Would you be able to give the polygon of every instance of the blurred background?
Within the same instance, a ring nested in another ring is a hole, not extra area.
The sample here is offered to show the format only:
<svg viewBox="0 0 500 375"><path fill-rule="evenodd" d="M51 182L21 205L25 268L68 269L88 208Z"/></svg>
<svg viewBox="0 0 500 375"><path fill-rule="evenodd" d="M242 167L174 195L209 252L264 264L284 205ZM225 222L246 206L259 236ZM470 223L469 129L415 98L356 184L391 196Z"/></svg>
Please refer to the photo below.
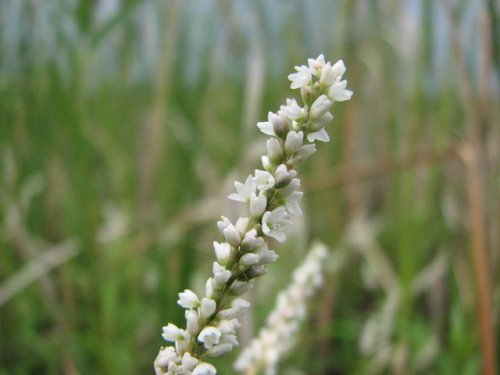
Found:
<svg viewBox="0 0 500 375"><path fill-rule="evenodd" d="M329 61L344 60L353 100L334 105L335 120L328 128L332 139L301 167L305 217L295 222L287 244L275 246L281 257L257 283L241 337L242 347L263 324L277 294L290 280L290 270L301 262L312 240L322 240L331 249L324 286L313 301L294 350L282 363L279 374L494 374L498 368L500 299L500 187L499 24L498 3L494 0L403 1L287 0L4 0L0 2L0 374L151 374L153 361L161 344L161 327L168 322L183 324L183 310L176 305L177 293L188 287L200 291L211 270L213 240L221 240L214 223L222 215L237 218L239 208L226 199L234 180L242 180L256 168L266 140L255 125L292 95L286 75L322 52ZM238 351L214 361L220 374L230 374Z"/></svg>

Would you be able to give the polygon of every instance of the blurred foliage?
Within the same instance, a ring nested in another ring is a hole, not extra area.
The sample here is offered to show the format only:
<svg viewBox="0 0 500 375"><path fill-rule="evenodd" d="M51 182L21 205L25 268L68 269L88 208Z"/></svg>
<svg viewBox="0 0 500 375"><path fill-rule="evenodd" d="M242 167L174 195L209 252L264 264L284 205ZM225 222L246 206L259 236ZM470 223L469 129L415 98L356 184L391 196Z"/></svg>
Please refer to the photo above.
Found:
<svg viewBox="0 0 500 375"><path fill-rule="evenodd" d="M305 212L287 245L276 246L282 257L253 293L254 308L246 318L242 344L261 323L312 238L320 238L335 249L327 284L312 306L295 354L283 362L283 374L478 374L486 356L482 338L499 339L499 142L499 8L494 0L405 1L249 0L96 0L0 1L0 374L152 374L152 362L162 342L159 332L166 322L182 323L183 313L176 303L178 292L185 288L201 289L210 269L212 241L219 238L213 223L222 214L234 217L238 210L225 199L235 178L240 180L255 168L265 140L254 126L291 95L286 78L297 64L323 53L332 62L342 57L348 68L346 77L355 94L352 101L335 106L335 120L329 131L333 139L302 170ZM490 276L487 293L492 296L492 331L482 329L480 272ZM475 267L476 240L483 240L489 262ZM232 373L231 355L215 361L221 374ZM466 151L472 149L480 163L471 172L467 167ZM470 182L474 180L480 189L471 193ZM474 226L478 209L482 225Z"/></svg>

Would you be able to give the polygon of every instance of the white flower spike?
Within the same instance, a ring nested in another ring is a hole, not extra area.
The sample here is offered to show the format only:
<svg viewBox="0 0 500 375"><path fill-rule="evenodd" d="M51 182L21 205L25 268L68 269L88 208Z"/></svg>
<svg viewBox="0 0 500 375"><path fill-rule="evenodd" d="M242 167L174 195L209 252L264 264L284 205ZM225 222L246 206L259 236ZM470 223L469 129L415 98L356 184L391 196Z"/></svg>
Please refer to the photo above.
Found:
<svg viewBox="0 0 500 375"><path fill-rule="evenodd" d="M205 362L206 358L222 355L238 345L236 330L240 325L238 318L250 304L239 297L254 286L254 279L267 273L267 266L278 259L278 255L267 246L270 237L282 243L286 238L286 227L290 225L289 215L303 215L299 203L303 193L299 191L300 183L296 169L300 163L316 152L316 141L327 142L330 138L326 130L333 117L331 111L334 103L350 99L352 94L343 78L345 66L341 59L333 65L321 55L314 59L308 59L307 64L295 67L295 72L288 76L292 89L298 89L304 102L299 104L295 99L287 99L276 113L269 112L267 120L256 125L268 138L266 142L266 154L261 156L263 170L257 170L243 182L234 182L235 192L230 194L228 198L246 205L247 215L232 222L224 216L216 223L224 241L213 243L216 259L212 267L212 273L205 285L205 295L199 297L188 288L179 294L178 304L185 309L186 329L180 328L171 323L164 327L162 335L165 340L175 344L160 351L154 363L156 375L190 374L195 375L215 375L217 371L214 366ZM304 316L305 311L302 302L307 296L302 288L295 287L287 294L279 298L279 310L271 321L273 329L264 330L261 336L265 342L274 343L284 334L296 328L286 323L288 318ZM274 344L266 347L268 369L273 369L286 345ZM303 275L294 275L295 284L302 284L309 279ZM320 280L317 275L312 285L317 286ZM308 272L318 272L311 266Z"/></svg>

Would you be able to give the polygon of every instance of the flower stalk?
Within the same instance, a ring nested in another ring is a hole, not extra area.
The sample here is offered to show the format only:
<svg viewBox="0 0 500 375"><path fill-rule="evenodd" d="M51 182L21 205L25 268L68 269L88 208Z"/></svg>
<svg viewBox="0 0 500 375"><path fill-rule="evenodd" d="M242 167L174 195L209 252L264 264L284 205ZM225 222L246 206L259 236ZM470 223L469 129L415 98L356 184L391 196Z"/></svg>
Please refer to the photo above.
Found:
<svg viewBox="0 0 500 375"><path fill-rule="evenodd" d="M256 124L263 134L270 136L266 143L266 154L261 157L263 169L258 169L243 182L235 182L236 193L229 194L229 199L244 203L248 209L248 216L239 218L234 223L224 216L216 223L225 242L213 244L217 261L213 262L212 275L206 282L205 296L200 299L194 292L187 290L179 294L178 304L185 309L186 328L180 328L171 323L163 328L163 338L175 345L161 349L154 363L157 375L173 374L214 375L217 370L206 359L224 354L238 344L236 332L240 325L238 318L250 304L239 297L253 286L254 279L266 273L267 265L277 260L278 255L268 247L269 237L283 243L286 238L285 229L291 224L290 216L303 214L298 203L304 193L299 191L300 181L295 168L316 151L316 141L326 142L330 139L324 127L333 119L331 111L334 102L349 100L353 92L346 89L346 80L341 80L346 68L341 60L332 66L321 54L317 59L309 59L307 66L296 67L297 72L289 75L292 89L300 89L303 105L299 105L295 99L288 99L277 112L268 114L268 121Z"/></svg>

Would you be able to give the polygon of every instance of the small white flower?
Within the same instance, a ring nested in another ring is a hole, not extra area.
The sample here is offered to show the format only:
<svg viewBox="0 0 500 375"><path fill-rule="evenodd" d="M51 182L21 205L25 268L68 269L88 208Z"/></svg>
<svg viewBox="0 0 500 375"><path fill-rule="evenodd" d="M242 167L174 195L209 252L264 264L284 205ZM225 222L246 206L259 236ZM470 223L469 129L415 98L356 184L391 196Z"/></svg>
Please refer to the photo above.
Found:
<svg viewBox="0 0 500 375"><path fill-rule="evenodd" d="M201 316L203 319L207 319L216 312L216 303L213 299L203 298L201 302L200 312Z"/></svg>
<svg viewBox="0 0 500 375"><path fill-rule="evenodd" d="M249 210L252 218L259 218L264 212L266 208L267 204L267 199L263 192L261 192L257 195L253 193L250 198Z"/></svg>
<svg viewBox="0 0 500 375"><path fill-rule="evenodd" d="M163 327L163 332L162 337L167 341L175 342L176 341L181 341L185 340L189 337L188 333L184 330L179 328L175 325L171 323L168 323L168 325Z"/></svg>
<svg viewBox="0 0 500 375"><path fill-rule="evenodd" d="M288 119L292 120L296 120L305 116L306 112L303 108L298 105L295 99L287 99L286 102L286 106L281 106L280 108L283 113Z"/></svg>
<svg viewBox="0 0 500 375"><path fill-rule="evenodd" d="M189 371L192 371L199 362L199 360L191 355L189 352L185 352L182 358L181 364L182 362L182 368Z"/></svg>
<svg viewBox="0 0 500 375"><path fill-rule="evenodd" d="M308 61L308 65L309 69L313 72L315 72L322 69L325 64L325 60L323 54L321 54L315 59L309 58Z"/></svg>
<svg viewBox="0 0 500 375"><path fill-rule="evenodd" d="M255 173L254 182L257 186L257 189L262 192L263 192L275 186L275 180L273 176L269 172L261 170L255 170ZM277 141L275 138L271 138L273 139Z"/></svg>
<svg viewBox="0 0 500 375"><path fill-rule="evenodd" d="M195 368L192 373L192 375L216 375L216 371L215 367L207 363L200 362Z"/></svg>
<svg viewBox="0 0 500 375"><path fill-rule="evenodd" d="M221 285L226 283L229 279L231 276L231 272L217 262L213 262L213 268L214 280L217 284Z"/></svg>
<svg viewBox="0 0 500 375"><path fill-rule="evenodd" d="M302 211L299 204L298 203L301 198L302 198L303 194L303 192L294 191L293 193L286 198L286 202L285 206L289 213L295 215L300 216L302 215Z"/></svg>
<svg viewBox="0 0 500 375"><path fill-rule="evenodd" d="M293 154L294 153L302 146L303 142L303 135L304 135L302 131L297 132L293 131L291 131L287 134L285 144L285 152L289 155Z"/></svg>
<svg viewBox="0 0 500 375"><path fill-rule="evenodd" d="M215 327L209 326L207 326L202 330L198 336L198 341L203 343L205 348L209 349L213 346L219 343L222 334L221 334L220 330Z"/></svg>
<svg viewBox="0 0 500 375"><path fill-rule="evenodd" d="M319 80L320 85L323 87L327 87L331 86L336 76L336 72L333 68L329 62L323 66L321 73L321 76Z"/></svg>
<svg viewBox="0 0 500 375"><path fill-rule="evenodd" d="M225 239L228 243L234 246L238 246L241 240L239 233L235 226L225 217L223 216L221 220L217 222L218 227Z"/></svg>
<svg viewBox="0 0 500 375"><path fill-rule="evenodd" d="M291 82L290 88L294 89L300 88L310 84L312 78L311 75L311 71L307 66L301 65L303 66L296 66L295 69L298 73L293 73L288 76L288 78Z"/></svg>
<svg viewBox="0 0 500 375"><path fill-rule="evenodd" d="M227 262L231 254L231 246L230 244L225 242L221 243L214 241L213 244L216 256L218 261L221 265L225 265Z"/></svg>
<svg viewBox="0 0 500 375"><path fill-rule="evenodd" d="M247 231L250 220L248 217L239 217L236 222L235 227L239 234L240 238L244 236Z"/></svg>
<svg viewBox="0 0 500 375"><path fill-rule="evenodd" d="M312 133L310 133L308 134L307 139L309 142L313 142L316 140L324 142L328 142L330 139L329 135L328 134L325 129L321 129L317 131Z"/></svg>
<svg viewBox="0 0 500 375"><path fill-rule="evenodd" d="M272 211L265 212L262 218L262 229L265 235L269 236L274 238L280 242L282 242L287 238L283 230L287 225L291 223L288 219L288 213L284 207L278 207Z"/></svg>
<svg viewBox="0 0 500 375"><path fill-rule="evenodd" d="M258 128L266 135L275 136L280 136L287 132L288 125L287 118L280 110L275 114L269 111L268 116L268 122L261 122L257 123Z"/></svg>
<svg viewBox="0 0 500 375"><path fill-rule="evenodd" d="M200 301L198 297L195 293L188 289L181 293L179 293L179 300L176 302L182 307L188 309L192 309L197 307L200 305Z"/></svg>
<svg viewBox="0 0 500 375"><path fill-rule="evenodd" d="M351 99L353 92L350 90L346 89L347 81L340 81L340 77L337 77L335 81L332 85L329 90L328 95L331 100L339 102L346 101L350 99Z"/></svg>
<svg viewBox="0 0 500 375"><path fill-rule="evenodd" d="M237 298L231 303L231 307L225 309L218 312L217 317L219 319L223 319L230 320L236 318L242 314L244 309L250 306L249 302L240 298Z"/></svg>
<svg viewBox="0 0 500 375"><path fill-rule="evenodd" d="M316 146L313 142L312 144L307 144L301 147L295 154L288 162L290 165L294 166L298 163L306 159L316 152Z"/></svg>
<svg viewBox="0 0 500 375"><path fill-rule="evenodd" d="M246 180L245 183L241 183L237 181L234 184L235 187L237 191L237 193L233 193L228 196L229 199L236 201L244 202L248 202L250 195L255 192L256 187L252 177L253 176L249 175Z"/></svg>

